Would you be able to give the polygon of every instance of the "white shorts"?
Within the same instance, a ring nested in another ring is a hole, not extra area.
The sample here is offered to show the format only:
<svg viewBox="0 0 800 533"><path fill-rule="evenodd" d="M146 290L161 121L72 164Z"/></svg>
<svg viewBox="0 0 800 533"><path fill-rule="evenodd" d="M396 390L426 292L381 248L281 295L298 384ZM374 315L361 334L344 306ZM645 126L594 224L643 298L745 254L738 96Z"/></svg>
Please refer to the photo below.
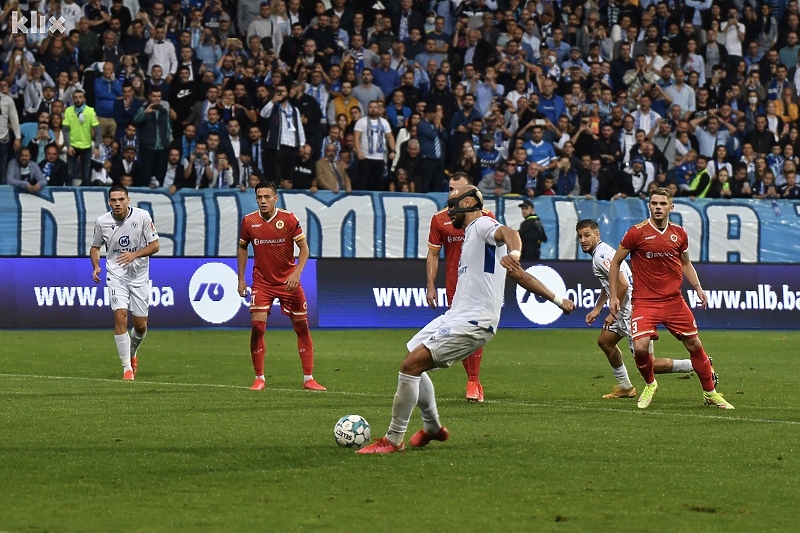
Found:
<svg viewBox="0 0 800 533"><path fill-rule="evenodd" d="M621 337L626 338L628 342L630 353L634 354L633 340L631 334L631 308L629 307L626 309L621 309L616 322L608 327L607 329ZM650 354L654 353L653 341L651 339L649 348Z"/></svg>
<svg viewBox="0 0 800 533"><path fill-rule="evenodd" d="M147 317L149 309L149 302L152 284L149 280L146 286L130 286L108 277L107 283L112 310L124 309L129 310L133 316L142 317Z"/></svg>
<svg viewBox="0 0 800 533"><path fill-rule="evenodd" d="M607 329L621 337L626 338L628 341L630 352L633 353L633 344L630 333L631 329L631 310L629 306L628 308L622 308L618 314L617 321L608 327Z"/></svg>
<svg viewBox="0 0 800 533"><path fill-rule="evenodd" d="M407 344L408 352L412 351L421 344L427 347L431 352L434 364L437 368L446 368L459 361L464 359L483 346L493 337L494 333L469 323L459 322L448 319L444 314L433 320L415 335Z"/></svg>

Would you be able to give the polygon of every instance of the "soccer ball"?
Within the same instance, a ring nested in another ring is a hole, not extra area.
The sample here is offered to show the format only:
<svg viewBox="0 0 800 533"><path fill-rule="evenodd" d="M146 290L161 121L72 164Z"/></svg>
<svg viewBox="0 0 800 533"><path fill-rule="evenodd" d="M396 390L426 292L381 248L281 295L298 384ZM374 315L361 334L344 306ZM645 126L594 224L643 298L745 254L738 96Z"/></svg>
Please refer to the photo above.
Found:
<svg viewBox="0 0 800 533"><path fill-rule="evenodd" d="M342 447L351 447L360 448L369 441L371 434L370 426L364 418L358 415L347 415L338 420L334 428L334 437L337 444Z"/></svg>

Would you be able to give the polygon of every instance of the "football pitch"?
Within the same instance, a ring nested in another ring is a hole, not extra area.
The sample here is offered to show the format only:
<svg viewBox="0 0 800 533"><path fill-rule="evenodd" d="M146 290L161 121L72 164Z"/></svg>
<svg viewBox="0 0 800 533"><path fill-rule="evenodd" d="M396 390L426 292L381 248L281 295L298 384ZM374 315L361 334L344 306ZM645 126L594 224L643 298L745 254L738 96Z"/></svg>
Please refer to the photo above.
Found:
<svg viewBox="0 0 800 533"><path fill-rule="evenodd" d="M315 378L330 389L325 393L304 391L293 330L267 330L267 391L253 392L248 330L162 331L154 325L142 347L136 383L123 382L111 331L0 331L0 532L216 531L381 530L410 531L796 531L800 508L800 386L799 332L706 331L700 335L720 377L719 391L737 408L732 412L702 406L701 387L695 374L659 375L659 389L648 411L637 410L634 399L603 400L615 383L609 366L595 343L598 330L502 330L487 347L481 372L487 402L473 405L464 400L465 374L461 366L432 373L442 421L451 431L451 440L386 456L361 456L335 445L332 430L340 416L353 413L366 417L376 439L388 428L399 363L411 330L313 331L316 356ZM655 350L661 356L682 358L686 355L679 343L664 333ZM643 385L630 355L625 362L637 389ZM407 436L422 426L416 410Z"/></svg>

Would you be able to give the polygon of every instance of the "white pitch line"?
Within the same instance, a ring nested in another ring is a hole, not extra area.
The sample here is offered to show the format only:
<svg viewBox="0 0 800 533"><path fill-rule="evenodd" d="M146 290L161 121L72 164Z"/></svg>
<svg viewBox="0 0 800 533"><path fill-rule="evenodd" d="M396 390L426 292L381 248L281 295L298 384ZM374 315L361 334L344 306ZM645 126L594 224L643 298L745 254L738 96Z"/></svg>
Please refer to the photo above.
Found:
<svg viewBox="0 0 800 533"><path fill-rule="evenodd" d="M537 408L559 409L575 411L584 411L663 416L683 418L693 418L714 419L730 421L749 422L771 424L800 425L800 421L794 420L777 420L758 418L748 418L732 415L720 415L681 413L673 413L654 410L635 410L568 405L556 402L544 403L509 400L488 400L487 404L507 405ZM0 373L0 377L19 379L55 379L77 381L102 382L129 386L129 383L114 379L84 377L32 375ZM218 384L147 381L135 380L138 384L183 387L200 387L245 390L250 389L245 386ZM339 391L329 391L326 393L336 395L370 397L380 398L385 396L380 394ZM305 389L268 388L267 391L286 392L301 392L305 393Z"/></svg>

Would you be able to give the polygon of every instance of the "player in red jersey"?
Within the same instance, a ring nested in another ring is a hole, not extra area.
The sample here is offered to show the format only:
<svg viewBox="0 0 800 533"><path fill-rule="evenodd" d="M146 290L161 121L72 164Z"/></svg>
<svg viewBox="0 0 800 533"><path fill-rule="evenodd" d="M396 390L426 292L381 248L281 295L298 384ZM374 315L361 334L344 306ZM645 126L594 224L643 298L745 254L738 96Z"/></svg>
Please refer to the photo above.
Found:
<svg viewBox="0 0 800 533"><path fill-rule="evenodd" d="M649 348L651 339L658 339L656 326L661 323L677 338L682 341L690 355L692 366L702 383L705 403L724 409L735 409L715 389L712 367L699 339L695 319L681 293L684 275L695 290L703 307L707 306L707 299L688 254L688 236L683 228L669 221L669 214L674 208L670 191L664 187L651 191L648 205L650 213L649 219L630 228L624 236L612 260L609 272L610 293L609 310L615 319L620 309L618 290L620 265L630 253L633 281L631 330L636 364L646 384L638 402L638 407L643 409L648 407L658 386L653 372L653 356Z"/></svg>
<svg viewBox="0 0 800 533"><path fill-rule="evenodd" d="M300 281L302 271L309 257L309 249L302 227L294 214L276 207L278 196L275 184L261 182L255 188L258 210L245 216L242 221L237 259L238 263L238 292L243 298L246 294L245 270L248 258L248 247L252 242L254 253L253 282L250 307L252 327L250 344L251 356L256 377L250 390L263 390L265 386L264 368L266 323L274 299L279 299L282 313L290 317L297 336L298 350L303 369L305 389L322 391L327 390L313 379L313 346L307 320L307 303ZM295 265L294 248L295 243L300 248L299 259Z"/></svg>
<svg viewBox="0 0 800 533"><path fill-rule="evenodd" d="M444 247L446 271L446 293L448 306L452 304L458 279L458 268L464 236L464 230L453 227L446 208L434 214L431 220L429 234L427 260L427 303L432 309L437 309L437 290L434 282L438 272L440 250ZM484 392L479 376L483 353L483 348L481 347L461 362L467 374L466 395L468 401L484 402ZM452 191L458 185L474 185L468 174L461 172L453 174L448 188ZM489 210L482 209L483 216L495 217Z"/></svg>

